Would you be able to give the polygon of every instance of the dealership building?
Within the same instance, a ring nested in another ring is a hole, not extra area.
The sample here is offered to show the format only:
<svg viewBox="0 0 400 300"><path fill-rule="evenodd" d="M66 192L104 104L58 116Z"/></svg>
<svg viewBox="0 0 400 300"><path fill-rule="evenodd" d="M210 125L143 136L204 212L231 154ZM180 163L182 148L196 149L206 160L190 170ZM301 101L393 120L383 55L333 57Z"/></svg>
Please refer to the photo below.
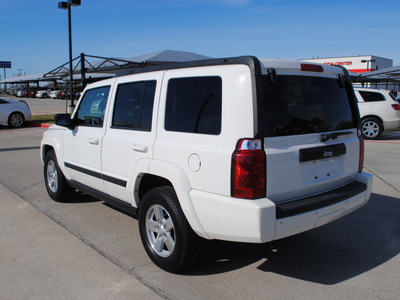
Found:
<svg viewBox="0 0 400 300"><path fill-rule="evenodd" d="M393 60L376 56L370 55L364 56L352 56L346 57L324 58L308 59L303 61L315 62L330 65L340 65L344 67L349 71L356 73L359 73L375 71L393 67Z"/></svg>
<svg viewBox="0 0 400 300"><path fill-rule="evenodd" d="M400 80L399 71L400 71L399 66L393 68L393 60L391 59L381 57L372 55L366 55L360 56L337 57L325 58L321 58L303 59L300 61L304 61L320 63L327 65L339 65L345 67L350 73L354 85L359 86L373 87L390 90L399 91L400 87L399 78Z"/></svg>

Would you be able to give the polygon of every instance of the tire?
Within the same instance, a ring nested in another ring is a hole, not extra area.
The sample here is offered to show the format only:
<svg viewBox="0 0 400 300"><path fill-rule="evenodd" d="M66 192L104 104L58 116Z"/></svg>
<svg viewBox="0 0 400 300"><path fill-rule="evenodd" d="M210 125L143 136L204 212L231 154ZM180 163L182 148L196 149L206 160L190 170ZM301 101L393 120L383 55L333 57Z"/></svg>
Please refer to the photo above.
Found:
<svg viewBox="0 0 400 300"><path fill-rule="evenodd" d="M175 192L172 187L165 186L150 190L144 196L140 204L138 217L140 234L143 245L150 259L159 267L167 272L178 273L194 265L199 260L202 248L203 240L193 231L188 223L180 206Z"/></svg>
<svg viewBox="0 0 400 300"><path fill-rule="evenodd" d="M369 117L370 118L365 118L361 123L361 129L363 138L366 139L370 140L378 138L381 134L383 130L383 128L382 124L377 118Z"/></svg>
<svg viewBox="0 0 400 300"><path fill-rule="evenodd" d="M42 97L43 98L48 98L48 95L47 94L43 94Z"/></svg>
<svg viewBox="0 0 400 300"><path fill-rule="evenodd" d="M18 128L24 125L25 119L23 114L18 112L13 112L9 117L8 122L9 127Z"/></svg>
<svg viewBox="0 0 400 300"><path fill-rule="evenodd" d="M44 165L44 178L46 189L50 197L54 200L58 202L63 202L67 200L72 197L74 190L68 184L58 165L57 159L53 150L52 150L47 153L45 158Z"/></svg>

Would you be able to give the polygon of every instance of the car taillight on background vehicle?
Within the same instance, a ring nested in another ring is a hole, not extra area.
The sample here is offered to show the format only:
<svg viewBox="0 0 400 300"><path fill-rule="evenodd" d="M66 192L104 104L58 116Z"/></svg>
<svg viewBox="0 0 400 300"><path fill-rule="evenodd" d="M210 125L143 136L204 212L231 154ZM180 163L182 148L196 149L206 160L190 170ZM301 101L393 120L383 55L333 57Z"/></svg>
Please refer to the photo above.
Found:
<svg viewBox="0 0 400 300"><path fill-rule="evenodd" d="M266 156L264 151L263 142L261 139L240 139L237 144L235 150L232 155L231 172L231 197L253 199L262 198L266 196Z"/></svg>
<svg viewBox="0 0 400 300"><path fill-rule="evenodd" d="M18 100L21 102L25 103L25 104L29 109L29 106L27 102L23 100Z"/></svg>
<svg viewBox="0 0 400 300"><path fill-rule="evenodd" d="M392 104L393 109L397 111L399 111L400 109L400 104Z"/></svg>
<svg viewBox="0 0 400 300"><path fill-rule="evenodd" d="M363 171L364 159L364 140L361 133L361 129L358 129L357 131L359 142L359 163L358 172L362 172Z"/></svg>

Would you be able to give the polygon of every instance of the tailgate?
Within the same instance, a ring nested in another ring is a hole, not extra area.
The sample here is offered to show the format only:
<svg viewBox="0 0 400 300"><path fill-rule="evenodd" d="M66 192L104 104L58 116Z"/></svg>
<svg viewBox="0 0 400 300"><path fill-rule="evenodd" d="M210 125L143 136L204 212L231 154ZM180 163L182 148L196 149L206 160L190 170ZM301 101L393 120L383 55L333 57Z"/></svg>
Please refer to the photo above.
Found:
<svg viewBox="0 0 400 300"><path fill-rule="evenodd" d="M353 180L358 172L359 156L359 142L356 129L339 132L337 139L321 142L321 133L286 137L265 138L264 145L267 159L267 197L275 202L279 201L290 200L322 192L345 184Z"/></svg>

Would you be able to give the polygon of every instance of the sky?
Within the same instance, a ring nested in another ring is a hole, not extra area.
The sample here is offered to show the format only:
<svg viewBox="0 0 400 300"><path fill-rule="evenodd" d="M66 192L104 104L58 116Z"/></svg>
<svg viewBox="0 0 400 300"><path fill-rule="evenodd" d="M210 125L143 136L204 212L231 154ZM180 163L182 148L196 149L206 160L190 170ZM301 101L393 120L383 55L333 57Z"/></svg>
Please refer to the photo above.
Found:
<svg viewBox="0 0 400 300"><path fill-rule="evenodd" d="M72 7L72 30L73 58L82 53L96 56L128 58L164 50L188 51L213 57L224 57L244 55L252 55L263 58L298 59L366 55L374 55L394 60L394 65L400 65L400 0L392 0L241 0L82 0L81 6ZM66 10L58 9L58 0L0 0L0 61L11 61L12 69L6 69L6 77L28 74L45 73L67 62L69 58L68 37L68 14ZM1 68L0 75L4 80L4 72Z"/></svg>

